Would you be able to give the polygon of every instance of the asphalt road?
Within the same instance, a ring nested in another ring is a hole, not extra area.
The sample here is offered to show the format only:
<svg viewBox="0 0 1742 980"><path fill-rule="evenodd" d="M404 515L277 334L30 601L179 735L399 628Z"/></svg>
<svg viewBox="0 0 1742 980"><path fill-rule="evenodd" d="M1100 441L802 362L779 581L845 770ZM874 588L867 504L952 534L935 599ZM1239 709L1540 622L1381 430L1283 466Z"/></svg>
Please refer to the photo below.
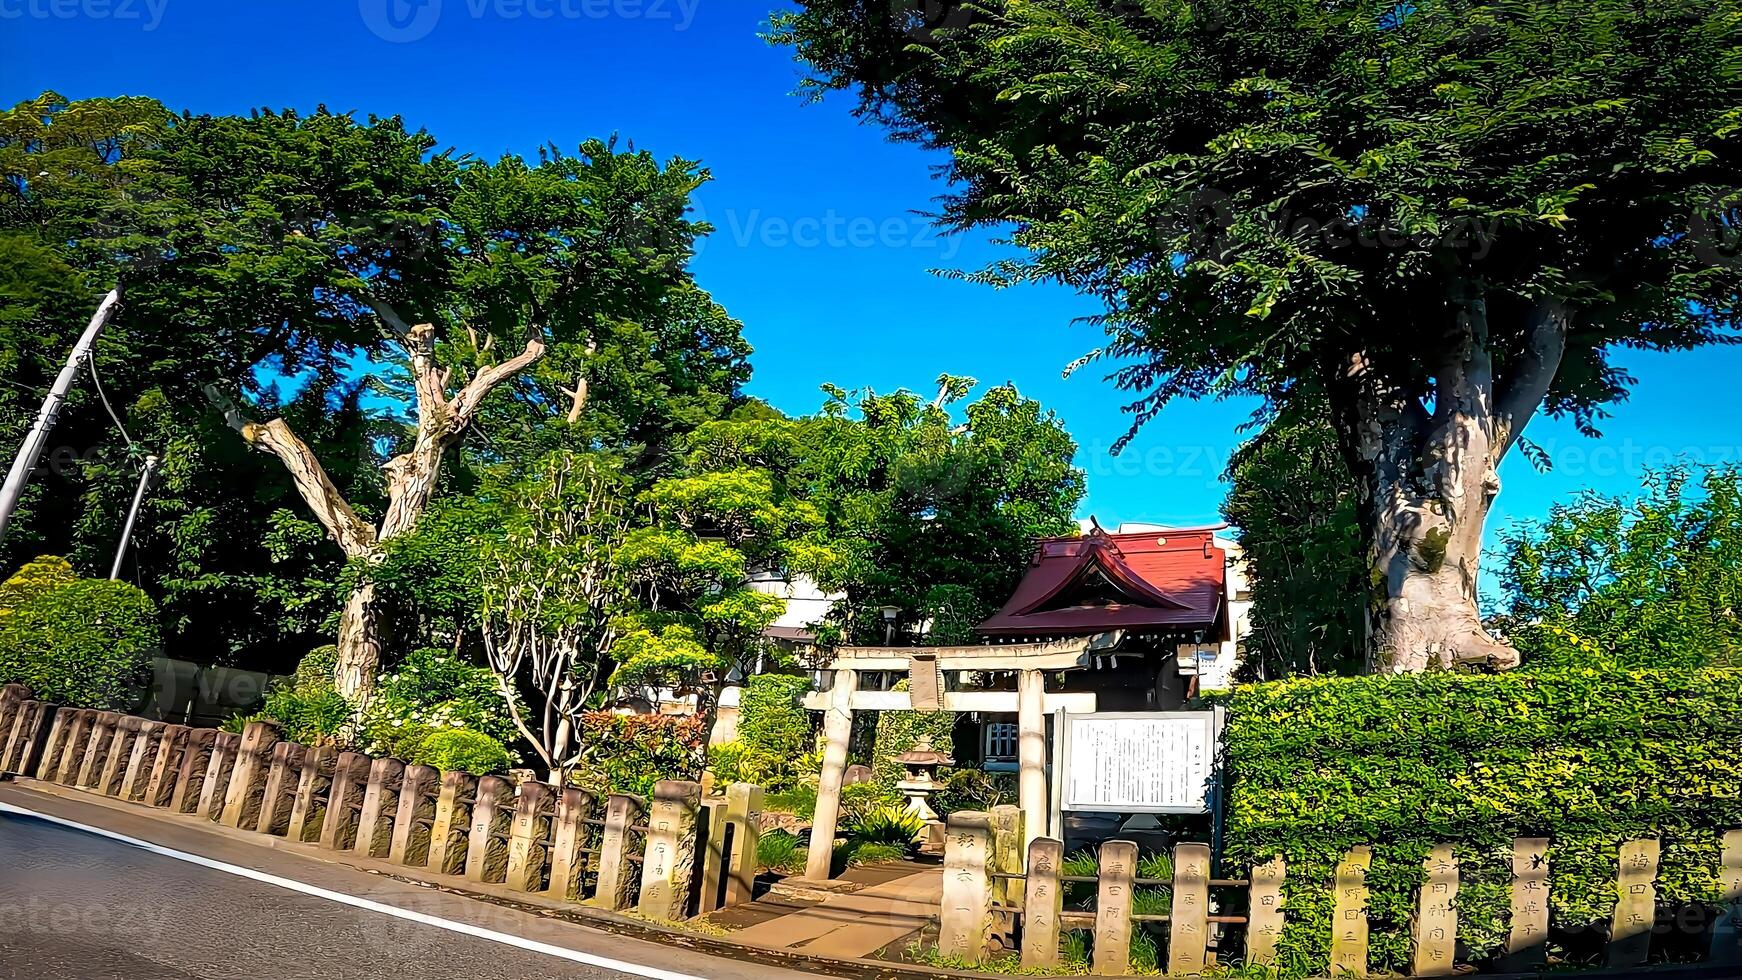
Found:
<svg viewBox="0 0 1742 980"><path fill-rule="evenodd" d="M671 950L506 909L493 909L483 926L516 935L561 936L564 946L636 964L676 956L653 971L624 972L590 966L240 877L41 820L0 812L0 976L49 980L214 980L218 978L461 978L465 980L692 975L711 979L734 975L767 979L798 975ZM377 877L357 875L370 900L440 912L437 893ZM334 871L314 868L327 876L321 886L332 888Z"/></svg>

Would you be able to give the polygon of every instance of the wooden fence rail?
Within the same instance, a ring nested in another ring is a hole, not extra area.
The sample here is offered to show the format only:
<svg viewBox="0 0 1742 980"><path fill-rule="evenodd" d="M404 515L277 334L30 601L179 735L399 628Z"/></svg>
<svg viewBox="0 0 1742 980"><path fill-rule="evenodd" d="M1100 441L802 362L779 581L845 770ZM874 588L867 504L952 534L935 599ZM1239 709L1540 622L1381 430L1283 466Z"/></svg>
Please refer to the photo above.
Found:
<svg viewBox="0 0 1742 980"><path fill-rule="evenodd" d="M698 783L666 780L657 785L650 801L622 794L599 799L585 790L493 775L478 776L284 741L272 722L251 722L241 735L195 729L107 712L64 708L32 699L20 684L0 687L0 769L242 829L546 897L675 921L749 901L753 896L763 791L758 785L735 783L718 796L704 797Z"/></svg>
<svg viewBox="0 0 1742 980"><path fill-rule="evenodd" d="M1133 931L1143 922L1166 923L1165 958L1160 963L1171 976L1201 975L1214 966L1219 931L1238 926L1245 936L1241 960L1248 966L1274 966L1287 915L1284 895L1288 869L1280 857L1253 868L1247 879L1211 879L1209 846L1184 842L1173 849L1173 877L1165 882L1140 878L1138 846L1128 841L1107 841L1098 847L1099 874L1093 878L1060 874L1066 858L1061 841L1040 836L1027 847L1025 869L1001 857L1005 822L988 813L959 811L948 818L938 947L940 954L960 963L983 964L998 950L1019 950L1022 968L1045 969L1059 966L1061 933L1074 928L1091 932L1093 974L1113 976L1129 974ZM1451 844L1441 844L1426 857L1412 921L1412 975L1424 977L1450 976L1458 971L1458 895L1461 871ZM1646 839L1623 843L1616 867L1616 904L1607 934L1606 965L1616 969L1645 964L1655 923L1659 841ZM1523 837L1515 842L1512 865L1510 934L1500 968L1510 972L1529 972L1543 966L1549 929L1548 840ZM1371 847L1351 848L1334 867L1331 946L1323 971L1330 976L1367 976L1369 967L1368 876L1372 861ZM1720 876L1723 907L1712 931L1707 962L1742 965L1742 829L1723 834ZM1133 901L1139 888L1161 886L1170 892L1171 904L1166 914L1135 914ZM1068 887L1094 884L1094 912L1064 909ZM1218 914L1218 908L1245 908L1244 914Z"/></svg>

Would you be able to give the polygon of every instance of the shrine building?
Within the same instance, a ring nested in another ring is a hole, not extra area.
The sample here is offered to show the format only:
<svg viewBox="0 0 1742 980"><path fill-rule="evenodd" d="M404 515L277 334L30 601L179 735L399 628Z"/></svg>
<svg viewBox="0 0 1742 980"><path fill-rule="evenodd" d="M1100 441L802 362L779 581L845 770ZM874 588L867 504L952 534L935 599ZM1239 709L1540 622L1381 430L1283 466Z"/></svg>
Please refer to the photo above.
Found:
<svg viewBox="0 0 1742 980"><path fill-rule="evenodd" d="M1085 535L1040 540L1020 583L1001 609L976 627L982 643L944 647L841 647L821 674L821 689L807 697L806 706L824 712L825 752L805 877L827 879L855 712L890 710L956 712L955 753L957 766L1016 772L1026 842L1042 835L1064 837L1050 749L1058 713L1178 711L1200 691L1229 687L1249 603L1241 573L1231 563L1238 546L1215 535L1220 526L1188 528L1148 526L1108 534L1095 524Z"/></svg>

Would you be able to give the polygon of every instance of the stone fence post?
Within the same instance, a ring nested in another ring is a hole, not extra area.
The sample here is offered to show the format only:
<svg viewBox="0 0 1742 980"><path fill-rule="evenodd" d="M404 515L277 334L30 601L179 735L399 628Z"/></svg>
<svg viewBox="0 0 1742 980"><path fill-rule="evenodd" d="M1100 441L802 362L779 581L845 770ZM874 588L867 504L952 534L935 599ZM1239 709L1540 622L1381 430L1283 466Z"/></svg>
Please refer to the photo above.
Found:
<svg viewBox="0 0 1742 980"><path fill-rule="evenodd" d="M1029 845L1027 853L1022 928L1021 965L1026 969L1049 969L1058 966L1063 893L1059 877L1059 870L1063 860L1063 844L1057 839L1037 837Z"/></svg>
<svg viewBox="0 0 1742 980"><path fill-rule="evenodd" d="M390 854L394 827L399 807L406 763L394 758L382 758L371 761L368 779L358 820L358 829L353 849L359 856L385 858Z"/></svg>
<svg viewBox="0 0 1742 980"><path fill-rule="evenodd" d="M436 819L441 773L430 766L411 764L403 769L388 857L389 862L408 867L424 867L428 861L431 843L431 831Z"/></svg>
<svg viewBox="0 0 1742 980"><path fill-rule="evenodd" d="M991 921L992 896L989 875L991 859L991 817L985 812L959 811L949 815L946 827L943 888L938 947L942 955L971 966L980 964L986 955Z"/></svg>
<svg viewBox="0 0 1742 980"><path fill-rule="evenodd" d="M434 818L431 828L427 867L440 874L458 875L465 870L473 804L478 778L465 772L449 771L442 774Z"/></svg>
<svg viewBox="0 0 1742 980"><path fill-rule="evenodd" d="M635 797L613 793L607 800L604 832L600 856L597 888L593 903L603 909L616 911L628 908L630 888L634 880L633 863L630 859L631 847L635 837L633 826L642 809L641 801Z"/></svg>
<svg viewBox="0 0 1742 980"><path fill-rule="evenodd" d="M656 784L649 813L638 906L640 914L656 919L676 921L685 919L694 864L698 817L700 808L700 784L690 781L661 780Z"/></svg>
<svg viewBox="0 0 1742 980"><path fill-rule="evenodd" d="M536 780L521 782L517 790L514 815L511 823L506 881L509 887L524 892L542 891L552 840L555 804L555 794L552 785Z"/></svg>
<svg viewBox="0 0 1742 980"><path fill-rule="evenodd" d="M246 726L240 740L234 765L225 794L220 821L227 826L248 830L255 829L260 819L273 748L280 741L280 728L275 722L255 721Z"/></svg>
<svg viewBox="0 0 1742 980"><path fill-rule="evenodd" d="M552 839L549 880L547 891L549 897L564 901L578 901L583 899L584 874L588 864L586 843L590 838L590 821L594 808L595 799L589 792L570 786L557 793Z"/></svg>
<svg viewBox="0 0 1742 980"><path fill-rule="evenodd" d="M731 839L727 873L728 877L725 908L751 901L754 896L754 884L759 871L758 856L761 816L764 805L764 788L758 785L740 782L732 784L727 791L727 810L726 819Z"/></svg>
<svg viewBox="0 0 1742 980"><path fill-rule="evenodd" d="M482 883L500 883L505 882L508 862L508 840L511 825L514 785L503 777L488 775L479 777L474 793L464 871L466 880Z"/></svg>

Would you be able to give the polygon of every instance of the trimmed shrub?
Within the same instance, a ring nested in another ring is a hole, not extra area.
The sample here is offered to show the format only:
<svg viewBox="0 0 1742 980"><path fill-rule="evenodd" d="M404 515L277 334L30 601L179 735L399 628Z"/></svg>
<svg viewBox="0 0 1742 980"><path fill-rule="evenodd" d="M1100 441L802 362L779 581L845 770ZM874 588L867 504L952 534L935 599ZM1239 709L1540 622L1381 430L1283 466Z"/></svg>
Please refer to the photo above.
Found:
<svg viewBox="0 0 1742 980"><path fill-rule="evenodd" d="M75 583L78 579L69 562L58 556L44 555L22 565L13 575L0 585L0 623L11 610L54 590Z"/></svg>
<svg viewBox="0 0 1742 980"><path fill-rule="evenodd" d="M1616 904L1615 876L1620 842L1650 836L1663 840L1658 900L1668 908L1711 902L1718 897L1719 833L1742 825L1736 774L1742 771L1742 669L1632 671L1571 669L1491 676L1440 674L1285 681L1239 689L1229 700L1226 857L1238 868L1282 856L1288 861L1287 924L1278 951L1292 973L1323 970L1331 937L1333 865L1348 848L1365 843L1374 849L1369 875L1372 966L1378 970L1407 970L1410 950L1408 927L1425 856L1437 843L1452 843L1462 864L1458 936L1474 962L1501 952L1507 933L1511 843L1516 836L1548 836L1554 952L1573 963L1600 956L1600 934Z"/></svg>
<svg viewBox="0 0 1742 980"><path fill-rule="evenodd" d="M0 683L19 682L28 686L37 698L73 707L126 710L138 705L149 688L152 659L160 644L157 610L151 599L137 587L122 582L71 578L70 568L59 559L41 558L25 566L0 589L8 604L0 618Z"/></svg>
<svg viewBox="0 0 1742 980"><path fill-rule="evenodd" d="M464 729L450 728L428 732L409 754L408 761L446 771L460 771L481 775L503 772L515 762L507 747L485 733Z"/></svg>

